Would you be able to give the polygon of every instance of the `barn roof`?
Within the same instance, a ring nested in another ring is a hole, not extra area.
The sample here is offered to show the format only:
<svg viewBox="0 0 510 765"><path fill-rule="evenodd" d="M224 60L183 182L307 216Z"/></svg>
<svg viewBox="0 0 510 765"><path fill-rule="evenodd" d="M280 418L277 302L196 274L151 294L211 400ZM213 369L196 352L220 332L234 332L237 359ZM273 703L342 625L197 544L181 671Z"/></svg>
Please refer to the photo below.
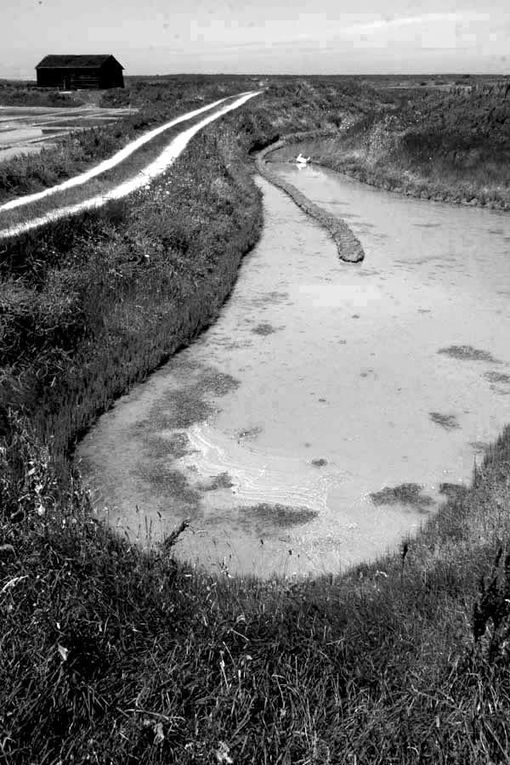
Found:
<svg viewBox="0 0 510 765"><path fill-rule="evenodd" d="M104 62L110 58L116 59L110 54L63 55L50 55L44 57L35 68L99 68Z"/></svg>

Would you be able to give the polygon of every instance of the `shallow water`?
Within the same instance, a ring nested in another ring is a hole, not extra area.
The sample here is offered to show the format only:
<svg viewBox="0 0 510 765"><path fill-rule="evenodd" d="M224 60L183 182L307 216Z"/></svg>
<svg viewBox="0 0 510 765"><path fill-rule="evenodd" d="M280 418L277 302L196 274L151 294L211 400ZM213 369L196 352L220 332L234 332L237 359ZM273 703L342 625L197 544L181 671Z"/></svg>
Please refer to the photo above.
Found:
<svg viewBox="0 0 510 765"><path fill-rule="evenodd" d="M367 257L362 265L341 263L327 234L280 192L262 180L266 224L258 246L244 261L233 293L216 324L102 417L77 450L100 511L108 503L108 518L122 532L145 543L169 533L185 517L193 520L175 547L176 554L217 570L265 575L332 572L396 547L404 534L415 531L442 500L439 484L469 482L475 460L510 418L510 348L507 341L510 312L510 217L500 213L413 200L377 190L312 166L301 170L288 165L273 165L313 201L347 220L364 246ZM412 483L424 488L386 494L381 504L369 496L383 489Z"/></svg>
<svg viewBox="0 0 510 765"><path fill-rule="evenodd" d="M17 156L39 152L45 146L55 145L51 139L64 136L72 130L97 126L115 121L129 110L125 109L104 109L87 107L66 109L46 107L0 107L0 162L5 161Z"/></svg>

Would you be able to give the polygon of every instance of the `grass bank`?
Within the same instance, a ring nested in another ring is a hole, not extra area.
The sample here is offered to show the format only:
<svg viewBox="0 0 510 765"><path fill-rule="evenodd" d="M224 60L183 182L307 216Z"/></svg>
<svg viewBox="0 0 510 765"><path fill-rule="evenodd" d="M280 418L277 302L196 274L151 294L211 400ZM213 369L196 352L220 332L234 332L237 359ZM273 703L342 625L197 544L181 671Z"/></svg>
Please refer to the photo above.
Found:
<svg viewBox="0 0 510 765"><path fill-rule="evenodd" d="M135 197L11 242L1 258L0 335L2 365L0 383L0 761L10 763L208 763L335 764L370 763L507 763L509 720L510 559L508 555L510 430L506 430L477 469L471 489L457 492L417 538L404 543L400 554L358 567L345 575L302 581L234 580L200 574L172 561L172 540L145 554L96 522L85 493L66 459L75 438L124 390L211 321L235 277L239 260L257 238L261 226L259 196L250 179L249 155L275 139L278 132L328 127L333 115L351 110L350 96L330 82L309 87L295 79L199 134L167 175ZM295 125L304 87L314 105L303 124Z"/></svg>
<svg viewBox="0 0 510 765"><path fill-rule="evenodd" d="M205 118L233 102L235 98L223 100L216 108L206 111L174 126L169 127L145 143L112 167L76 186L59 190L40 199L36 199L14 209L0 210L0 235L12 228L48 215L60 208L72 207L90 199L104 197L117 186L138 176L143 181L145 171L162 153L179 133L195 125Z"/></svg>
<svg viewBox="0 0 510 765"><path fill-rule="evenodd" d="M80 173L110 156L149 129L199 107L244 90L254 89L250 78L238 77L222 78L198 76L181 80L177 78L161 78L156 84L144 78L130 82L126 89L114 89L103 94L100 104L105 107L132 107L136 113L121 118L113 124L73 132L59 142L58 146L43 148L39 154L15 158L0 164L0 204L20 195L40 191Z"/></svg>
<svg viewBox="0 0 510 765"><path fill-rule="evenodd" d="M6 762L189 763L232 762L243 763L424 763L507 763L509 697L508 642L508 468L510 433L506 432L477 474L472 490L452 501L428 527L397 556L357 568L345 576L302 581L228 580L201 574L171 561L171 544L145 555L96 523L77 485L56 510L43 456L27 438L10 445L22 450L26 461L23 517L10 522L1 550L3 641L1 670L3 753ZM29 507L28 496L38 496L39 504Z"/></svg>
<svg viewBox="0 0 510 765"><path fill-rule="evenodd" d="M275 156L284 161L293 157L299 151L311 156L313 161L374 186L420 198L506 210L510 209L510 175L509 171L510 141L508 129L510 122L510 105L506 80L489 86L484 84L444 91L422 91L411 89L395 94L379 110L364 114L361 118L345 122L337 132L330 131L328 136L289 137L288 146Z"/></svg>
<svg viewBox="0 0 510 765"><path fill-rule="evenodd" d="M19 195L36 192L72 177L111 155L142 133L181 114L219 99L241 92L265 87L266 91L255 107L244 111L245 119L238 124L241 131L257 129L261 143L252 149L262 148L269 139L277 137L279 133L338 126L346 112L364 113L378 97L369 88L344 79L278 77L266 78L239 76L184 76L147 78L130 78L126 88L105 91L99 105L106 107L131 107L137 110L135 114L123 118L113 125L78 131L64 139L57 147L43 149L40 154L18 158L0 164L0 203Z"/></svg>
<svg viewBox="0 0 510 765"><path fill-rule="evenodd" d="M65 449L70 440L127 387L150 370L213 319L233 284L241 256L255 243L261 226L259 198L235 157L223 158L210 135L196 139L178 162L179 167L145 190L119 202L110 204L98 214L85 214L2 243L3 280L1 286L3 371L1 402L6 409L15 401L46 441ZM221 152L230 152L223 140Z"/></svg>

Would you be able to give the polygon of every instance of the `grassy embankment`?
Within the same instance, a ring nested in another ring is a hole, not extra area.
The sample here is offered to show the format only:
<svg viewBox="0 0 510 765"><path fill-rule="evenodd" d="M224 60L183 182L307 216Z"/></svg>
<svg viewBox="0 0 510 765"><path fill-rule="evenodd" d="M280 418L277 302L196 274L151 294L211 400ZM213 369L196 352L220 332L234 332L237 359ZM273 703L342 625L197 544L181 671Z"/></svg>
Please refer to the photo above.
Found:
<svg viewBox="0 0 510 765"><path fill-rule="evenodd" d="M149 129L191 110L244 90L254 89L251 78L235 77L223 79L195 76L183 82L178 77L153 81L142 78L132 81L126 89L107 91L102 96L100 105L106 107L132 107L137 110L134 114L124 117L115 123L91 129L75 131L60 141L58 146L43 148L39 154L21 157L0 163L0 204L14 197L39 191L63 181L100 162Z"/></svg>
<svg viewBox="0 0 510 765"><path fill-rule="evenodd" d="M66 207L77 205L86 200L105 195L116 186L131 179L141 172L152 162L157 159L173 138L185 129L193 126L218 109L236 99L232 97L210 112L205 112L185 122L169 128L136 150L119 164L78 186L58 191L42 199L36 200L11 210L0 210L0 233L27 221L39 218L61 207Z"/></svg>
<svg viewBox="0 0 510 765"><path fill-rule="evenodd" d="M275 159L291 159L300 150L315 161L333 169L353 176L364 182L390 190L427 199L485 206L497 209L510 209L510 98L507 80L489 85L480 82L471 89L459 88L448 91L409 89L379 91L380 104L377 109L327 137L310 137L305 141L291 140L291 144L276 154Z"/></svg>
<svg viewBox="0 0 510 765"><path fill-rule="evenodd" d="M508 660L510 561L503 556L497 577L490 574L495 553L508 537L510 431L491 449L470 491L459 492L418 538L402 548L402 555L358 567L347 575L302 582L219 579L186 569L171 560L171 543L146 555L95 522L79 482L70 473L66 457L72 440L119 394L209 321L232 283L241 254L256 240L260 225L260 201L247 173L245 154L273 140L277 131L324 127L348 103L343 94L331 105L319 83L312 86L315 103L307 125L291 124L299 109L298 83L287 83L198 136L165 178L131 200L13 241L2 260L1 313L2 373L0 393L2 405L0 595L1 640L0 677L0 759L8 763L229 763L417 763L506 763L510 708ZM480 576L490 577L481 593Z"/></svg>

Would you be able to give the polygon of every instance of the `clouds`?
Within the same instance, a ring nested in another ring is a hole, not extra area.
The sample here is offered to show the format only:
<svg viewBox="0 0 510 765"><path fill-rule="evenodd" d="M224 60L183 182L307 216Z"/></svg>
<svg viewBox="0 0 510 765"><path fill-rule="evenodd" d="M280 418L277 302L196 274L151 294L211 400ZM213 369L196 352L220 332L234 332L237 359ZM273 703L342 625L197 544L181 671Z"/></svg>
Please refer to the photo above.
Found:
<svg viewBox="0 0 510 765"><path fill-rule="evenodd" d="M425 28L433 24L447 24L451 23L463 25L478 21L487 21L489 18L489 14L472 11L455 11L457 12L439 13L432 13L415 16L405 16L375 19L364 23L356 23L346 27L341 30L340 35L348 37L355 37L360 35L367 36L383 32L390 33L395 30L408 27L421 28Z"/></svg>
<svg viewBox="0 0 510 765"><path fill-rule="evenodd" d="M319 3L302 0L174 0L110 0L105 4L104 0L44 0L40 7L35 0L0 0L0 48L3 52L0 76L34 76L33 64L49 52L112 52L124 65L128 74L181 71L293 72L308 73L320 72L427 71L508 71L510 24L507 0L341 0L323 0Z"/></svg>
<svg viewBox="0 0 510 765"><path fill-rule="evenodd" d="M480 47L480 42L489 38L490 18L488 13L468 9L443 12L432 12L413 15L395 14L383 14L322 10L314 12L300 10L296 4L292 14L285 17L276 14L261 21L227 17L190 19L190 44L198 43L205 49L234 47L240 50L257 48L268 49L291 45L304 50L314 47L319 51L330 49L339 52L360 48L364 49L379 48L399 50L406 48L445 50Z"/></svg>
<svg viewBox="0 0 510 765"><path fill-rule="evenodd" d="M336 37L338 44L364 49L386 49L389 55L407 49L411 55L418 51L481 50L489 39L494 26L494 21L488 13L465 9L456 11L434 12L416 15L373 15L362 17L345 16L345 23L338 29Z"/></svg>

